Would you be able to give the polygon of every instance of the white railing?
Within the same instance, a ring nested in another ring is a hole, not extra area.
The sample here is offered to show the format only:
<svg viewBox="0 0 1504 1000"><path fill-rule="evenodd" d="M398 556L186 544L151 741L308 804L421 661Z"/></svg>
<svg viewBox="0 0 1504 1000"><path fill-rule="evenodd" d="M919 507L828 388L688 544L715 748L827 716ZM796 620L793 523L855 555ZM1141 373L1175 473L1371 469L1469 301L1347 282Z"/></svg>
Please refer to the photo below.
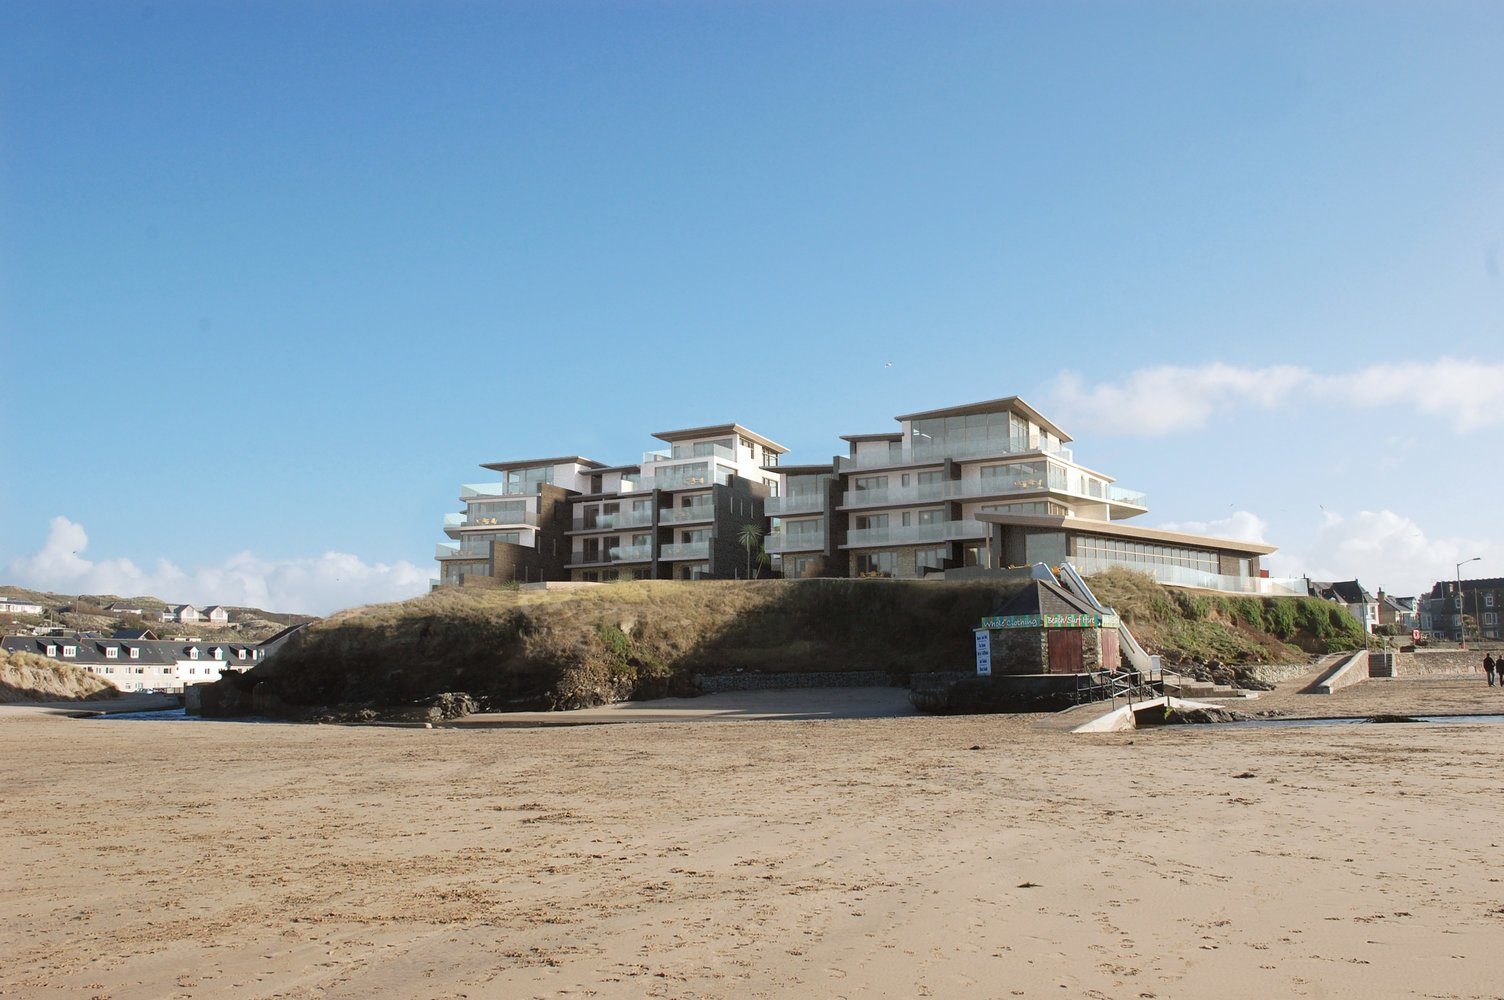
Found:
<svg viewBox="0 0 1504 1000"><path fill-rule="evenodd" d="M901 525L878 528L855 529L848 532L846 547L861 547L921 544L946 541L954 539L986 538L988 533L988 526L972 519L905 526Z"/></svg>
<svg viewBox="0 0 1504 1000"><path fill-rule="evenodd" d="M708 559L710 543L706 541L688 542L666 544L661 547L660 558L667 560L698 559Z"/></svg>
<svg viewBox="0 0 1504 1000"><path fill-rule="evenodd" d="M826 533L822 530L793 533L786 533L778 531L771 532L766 538L765 549L769 554L797 551L809 551L824 550Z"/></svg>
<svg viewBox="0 0 1504 1000"><path fill-rule="evenodd" d="M1246 577L1217 574L1180 566L1147 564L1090 557L1072 557L1071 562L1084 577L1113 568L1120 568L1147 574L1164 585L1213 590L1229 593L1268 596L1308 596L1310 582L1305 578Z"/></svg>

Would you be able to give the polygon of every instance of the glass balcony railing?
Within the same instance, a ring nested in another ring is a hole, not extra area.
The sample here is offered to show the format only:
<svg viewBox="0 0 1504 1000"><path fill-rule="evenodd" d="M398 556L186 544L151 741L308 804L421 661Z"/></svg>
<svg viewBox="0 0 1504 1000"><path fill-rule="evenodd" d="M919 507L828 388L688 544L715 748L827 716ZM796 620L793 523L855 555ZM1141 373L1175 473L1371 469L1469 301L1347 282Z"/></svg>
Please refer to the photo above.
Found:
<svg viewBox="0 0 1504 1000"><path fill-rule="evenodd" d="M1146 493L1127 490L1116 486L1109 486L1107 499L1111 502L1140 507L1148 509L1148 498Z"/></svg>
<svg viewBox="0 0 1504 1000"><path fill-rule="evenodd" d="M1047 443L1041 438L1021 438L954 435L909 444L889 452L876 451L854 457L837 457L838 471L886 467L905 464L938 463L948 459L965 459L1041 452L1072 461L1072 451L1052 440Z"/></svg>
<svg viewBox="0 0 1504 1000"><path fill-rule="evenodd" d="M769 516L780 516L798 513L810 513L823 511L826 503L826 492L818 492L797 493L784 496L767 498L764 502L765 513Z"/></svg>
<svg viewBox="0 0 1504 1000"><path fill-rule="evenodd" d="M652 546L648 544L629 546L614 546L606 549L575 551L570 554L570 565L579 565L605 563L650 561L652 557Z"/></svg>
<svg viewBox="0 0 1504 1000"><path fill-rule="evenodd" d="M449 513L444 515L443 522L443 527L447 529L459 527L464 525L466 521L466 515L462 513Z"/></svg>
<svg viewBox="0 0 1504 1000"><path fill-rule="evenodd" d="M476 512L465 514L451 514L445 515L443 526L446 530L465 528L536 526L538 522L538 515L532 511L512 511L493 515Z"/></svg>
<svg viewBox="0 0 1504 1000"><path fill-rule="evenodd" d="M661 549L660 558L668 560L708 559L710 543L705 541L697 542L683 542L664 545Z"/></svg>
<svg viewBox="0 0 1504 1000"><path fill-rule="evenodd" d="M674 457L672 452L667 449L660 450L646 451L642 454L641 462L644 464L668 461Z"/></svg>
<svg viewBox="0 0 1504 1000"><path fill-rule="evenodd" d="M666 509L660 512L660 524L666 524L688 523L714 520L714 504L706 502Z"/></svg>
<svg viewBox="0 0 1504 1000"><path fill-rule="evenodd" d="M771 554L799 551L818 551L824 549L826 536L823 530L790 533L775 531L768 535L765 542L765 550Z"/></svg>
<svg viewBox="0 0 1504 1000"><path fill-rule="evenodd" d="M573 523L574 530L618 530L650 526L652 522L652 510L632 510L598 514L593 521L583 518L576 518Z"/></svg>
<svg viewBox="0 0 1504 1000"><path fill-rule="evenodd" d="M436 548L436 553L435 557L439 559L452 558L460 556L460 546L456 544L437 543Z"/></svg>
<svg viewBox="0 0 1504 1000"><path fill-rule="evenodd" d="M723 445L703 442L688 444L678 444L673 446L671 454L672 459L685 459L718 457L733 464L738 460L734 449Z"/></svg>
<svg viewBox="0 0 1504 1000"><path fill-rule="evenodd" d="M1175 565L1164 565L1086 557L1072 557L1071 564L1085 577L1113 568L1121 568L1147 574L1161 584L1241 594L1255 594L1265 596L1308 596L1310 582L1305 578L1271 578L1222 575Z"/></svg>
<svg viewBox="0 0 1504 1000"><path fill-rule="evenodd" d="M480 498L526 497L536 495L539 491L542 484L537 482L519 483L494 482L461 485L460 496L462 500L470 500Z"/></svg>
<svg viewBox="0 0 1504 1000"><path fill-rule="evenodd" d="M846 547L864 547L937 543L957 539L986 538L989 526L975 520L962 520L923 524L890 526L877 528L854 529L848 532Z"/></svg>

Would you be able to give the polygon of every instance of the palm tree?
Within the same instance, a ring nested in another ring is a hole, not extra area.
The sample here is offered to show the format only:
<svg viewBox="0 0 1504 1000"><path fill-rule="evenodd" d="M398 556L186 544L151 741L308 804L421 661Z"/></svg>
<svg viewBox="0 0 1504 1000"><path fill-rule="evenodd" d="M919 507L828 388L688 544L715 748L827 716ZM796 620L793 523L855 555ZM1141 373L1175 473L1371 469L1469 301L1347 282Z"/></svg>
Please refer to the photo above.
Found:
<svg viewBox="0 0 1504 1000"><path fill-rule="evenodd" d="M755 552L761 554L761 541L763 533L761 527L754 523L747 523L741 529L738 536L739 542L747 549L747 563L748 579L752 579L752 564Z"/></svg>

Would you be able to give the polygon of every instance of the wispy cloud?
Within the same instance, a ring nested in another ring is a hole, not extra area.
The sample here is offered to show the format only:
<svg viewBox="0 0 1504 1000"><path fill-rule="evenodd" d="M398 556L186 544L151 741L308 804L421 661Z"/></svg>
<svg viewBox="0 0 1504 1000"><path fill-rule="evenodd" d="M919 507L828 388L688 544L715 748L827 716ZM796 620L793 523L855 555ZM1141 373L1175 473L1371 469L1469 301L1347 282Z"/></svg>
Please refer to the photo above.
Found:
<svg viewBox="0 0 1504 1000"><path fill-rule="evenodd" d="M1069 415L1071 424L1101 434L1153 436L1201 428L1217 417L1255 410L1266 411L1296 403L1310 407L1338 405L1355 409L1398 409L1441 421L1463 432L1504 425L1504 407L1500 401L1504 365L1444 358L1426 363L1377 364L1345 373L1320 374L1298 366L1241 367L1218 363L1196 367L1160 366L1134 370L1117 381L1088 384L1074 372L1062 373L1047 390L1054 410Z"/></svg>
<svg viewBox="0 0 1504 1000"><path fill-rule="evenodd" d="M275 611L321 614L354 605L405 598L424 592L430 574L410 562L368 563L351 554L335 552L295 559L267 560L245 551L218 563L185 570L165 559L159 559L147 570L124 558L93 561L85 555L89 540L84 526L60 515L51 520L48 536L39 551L13 560L8 568L8 582L31 588L71 594L116 594L126 596L154 596L171 601L251 606Z"/></svg>

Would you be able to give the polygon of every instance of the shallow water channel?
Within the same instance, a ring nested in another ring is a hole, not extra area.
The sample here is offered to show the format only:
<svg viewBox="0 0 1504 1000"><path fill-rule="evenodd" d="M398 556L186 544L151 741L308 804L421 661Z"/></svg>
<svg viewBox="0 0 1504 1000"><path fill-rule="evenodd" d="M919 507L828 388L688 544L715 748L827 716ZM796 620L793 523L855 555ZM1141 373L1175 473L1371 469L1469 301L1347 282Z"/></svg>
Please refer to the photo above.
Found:
<svg viewBox="0 0 1504 1000"><path fill-rule="evenodd" d="M1283 728L1367 724L1396 724L1401 725L1413 723L1454 724L1483 724L1504 723L1504 714L1405 716L1401 718L1364 716L1325 718L1278 718L1216 723L1219 728Z"/></svg>

